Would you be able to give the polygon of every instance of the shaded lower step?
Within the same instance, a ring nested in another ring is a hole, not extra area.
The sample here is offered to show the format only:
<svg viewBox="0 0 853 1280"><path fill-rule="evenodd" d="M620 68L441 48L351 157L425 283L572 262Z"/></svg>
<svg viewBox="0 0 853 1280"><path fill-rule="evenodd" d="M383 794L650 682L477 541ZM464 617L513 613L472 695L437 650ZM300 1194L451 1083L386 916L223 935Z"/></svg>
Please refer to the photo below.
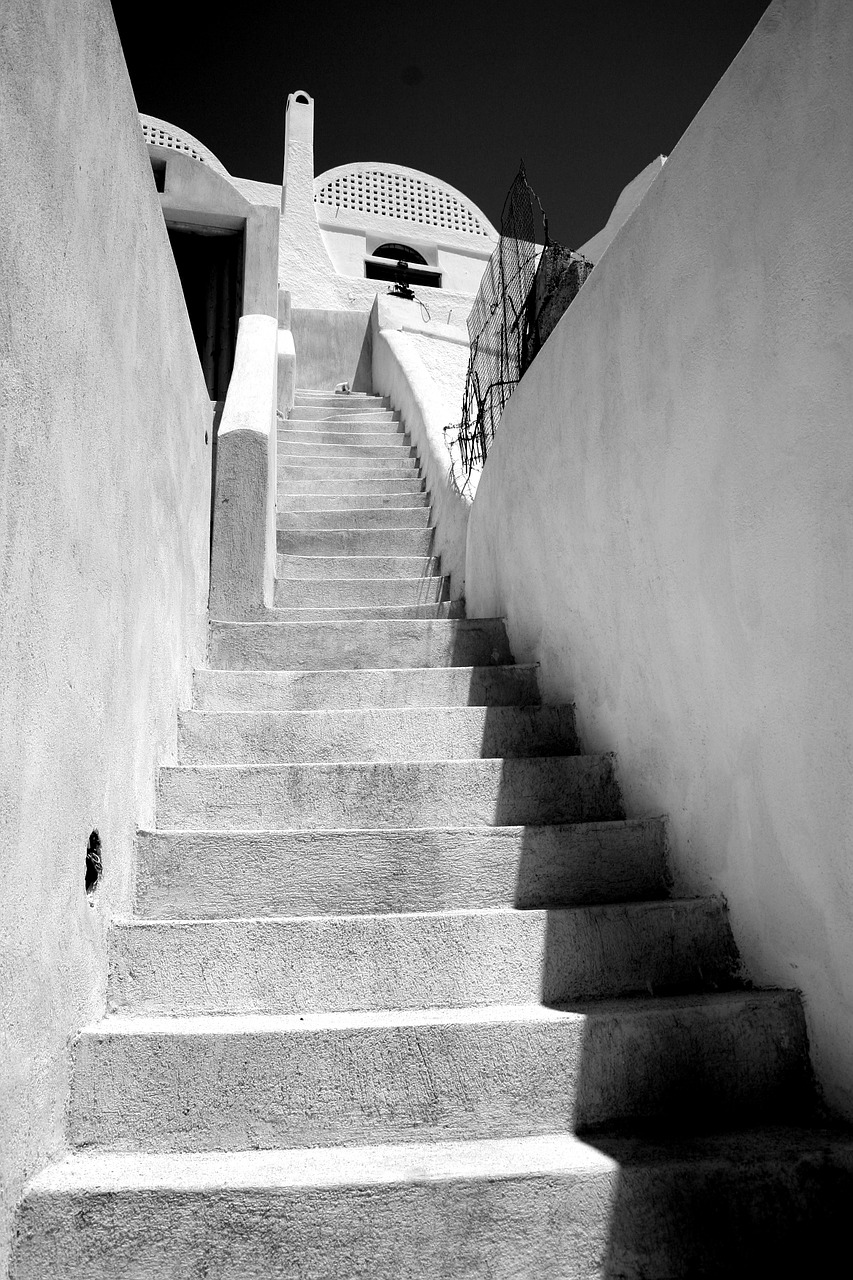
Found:
<svg viewBox="0 0 853 1280"><path fill-rule="evenodd" d="M371 537L375 531L381 536L387 529L416 531L420 533L431 533L430 526L431 511L426 503L413 507L396 506L392 503L381 507L378 503L371 506L351 509L344 513L339 509L317 506L310 510L300 511L280 508L277 515L278 549L285 550L287 538L308 536L315 532L348 536L354 531L364 532Z"/></svg>
<svg viewBox="0 0 853 1280"><path fill-rule="evenodd" d="M299 1014L334 1011L564 1002L643 993L712 990L734 986L739 974L739 964L722 899L708 898L532 911L468 911L301 918L117 922L111 929L108 1009L122 1014Z"/></svg>
<svg viewBox="0 0 853 1280"><path fill-rule="evenodd" d="M86 1151L67 1157L32 1180L19 1212L14 1277L23 1280L184 1280L191 1275L223 1280L276 1276L283 1280L425 1280L603 1280L671 1280L684 1276L754 1280L759 1276L835 1275L848 1243L849 1202L853 1194L853 1139L832 1129L782 1128L747 1130L666 1141L602 1137L593 1144L563 1133L526 1138L281 1151L145 1156Z"/></svg>
<svg viewBox="0 0 853 1280"><path fill-rule="evenodd" d="M283 1017L107 1018L83 1031L75 1044L69 1120L71 1143L129 1150L219 1150L433 1139L517 1136L659 1119L671 1127L695 1122L710 1128L735 1121L804 1117L812 1095L802 1006L796 992L767 991L601 1001L557 1009L539 1005L337 1013Z"/></svg>
<svg viewBox="0 0 853 1280"><path fill-rule="evenodd" d="M660 817L622 821L550 826L261 832L174 831L144 832L138 836L137 914L178 918L422 911L469 908L534 907L631 901L665 896L667 889L665 829Z"/></svg>
<svg viewBox="0 0 853 1280"><path fill-rule="evenodd" d="M442 667L503 664L513 662L502 619L405 620L228 623L212 621L210 625L209 660L212 668L292 670L342 668L360 669L386 667L392 661L399 667Z"/></svg>
<svg viewBox="0 0 853 1280"><path fill-rule="evenodd" d="M352 828L481 824L502 826L624 818L611 755L524 759L373 763L303 764L226 767L187 766L161 768L158 783L158 823L159 827L276 830L295 828Z"/></svg>
<svg viewBox="0 0 853 1280"><path fill-rule="evenodd" d="M526 757L572 755L580 751L574 720L573 706L378 708L268 712L180 712L178 720L178 762L184 765L268 764L307 761L369 761L469 759L479 757Z"/></svg>
<svg viewBox="0 0 853 1280"><path fill-rule="evenodd" d="M471 707L539 705L536 665L505 666L429 667L405 669L274 671L228 671L196 670L193 677L193 707L200 712L325 710L366 707Z"/></svg>
<svg viewBox="0 0 853 1280"><path fill-rule="evenodd" d="M563 1133L513 1139L259 1152L146 1155L85 1152L68 1156L32 1180L18 1216L14 1280L184 1280L191 1274L218 1280L277 1277L281 1280L425 1280L603 1280L669 1280L834 1275L848 1245L849 1205L853 1191L853 1138L832 1130L788 1127L729 1132L668 1141L601 1136L594 1144Z"/></svg>

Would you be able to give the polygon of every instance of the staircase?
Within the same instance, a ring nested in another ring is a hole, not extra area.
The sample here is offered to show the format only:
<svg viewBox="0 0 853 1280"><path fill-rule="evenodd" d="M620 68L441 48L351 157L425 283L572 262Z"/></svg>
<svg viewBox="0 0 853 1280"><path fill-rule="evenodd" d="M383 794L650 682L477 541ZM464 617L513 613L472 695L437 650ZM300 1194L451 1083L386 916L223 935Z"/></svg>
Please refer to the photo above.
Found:
<svg viewBox="0 0 853 1280"><path fill-rule="evenodd" d="M113 926L107 1017L82 1031L74 1047L69 1155L33 1179L20 1213L15 1280L161 1280L168 1278L451 1278L662 1277L815 1274L842 1236L853 1171L853 1142L817 1125L802 1011L796 992L752 989L743 979L722 900L669 897L663 820L624 818L612 757L582 753L571 706L541 706L535 668L513 664L501 620L464 620L433 553L429 499L399 418L377 397L303 392L280 430L277 608L268 622L211 624L210 668L196 673L193 708L179 717L179 765L160 770L157 831L140 833L137 916Z"/></svg>

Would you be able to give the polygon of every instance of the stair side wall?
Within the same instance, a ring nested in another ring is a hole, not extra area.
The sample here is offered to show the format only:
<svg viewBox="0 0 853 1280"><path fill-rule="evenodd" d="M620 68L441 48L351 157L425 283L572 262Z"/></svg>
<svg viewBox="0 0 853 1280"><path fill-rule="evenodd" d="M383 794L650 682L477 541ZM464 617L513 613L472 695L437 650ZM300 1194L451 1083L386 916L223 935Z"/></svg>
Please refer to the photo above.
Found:
<svg viewBox="0 0 853 1280"><path fill-rule="evenodd" d="M176 710L189 702L191 669L204 661L208 580L211 410L108 0L7 0L0 21L0 277L4 281L0 309L0 573L2 577L0 692L0 834L3 846L4 890L0 904L0 1186L0 1275L5 1275L13 1208L25 1179L63 1147L69 1076L68 1039L103 1008L106 977L105 930L110 916L130 911L136 826L153 820L155 765L174 757ZM96 827L102 841L104 876L92 907L83 888L87 838Z"/></svg>
<svg viewBox="0 0 853 1280"><path fill-rule="evenodd" d="M853 249L849 213L853 198L853 8L844 0L776 0L695 119L638 207L606 251L509 403L480 482L469 522L466 591L470 617L505 614L514 657L541 663L543 699L576 702L586 750L617 749L628 814L667 811L677 889L726 894L740 951L755 981L803 988L816 1073L833 1108L853 1118L853 799L853 674L850 656L853 477L849 437L853 414Z"/></svg>

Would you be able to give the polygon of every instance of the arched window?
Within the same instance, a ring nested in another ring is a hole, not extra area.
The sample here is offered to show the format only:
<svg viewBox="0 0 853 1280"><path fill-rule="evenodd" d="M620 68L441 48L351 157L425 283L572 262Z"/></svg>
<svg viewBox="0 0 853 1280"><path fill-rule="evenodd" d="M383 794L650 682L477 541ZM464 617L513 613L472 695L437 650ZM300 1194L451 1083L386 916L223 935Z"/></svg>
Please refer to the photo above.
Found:
<svg viewBox="0 0 853 1280"><path fill-rule="evenodd" d="M417 264L427 266L427 261L419 252L405 245L396 243L386 243L372 251L372 256Z"/></svg>

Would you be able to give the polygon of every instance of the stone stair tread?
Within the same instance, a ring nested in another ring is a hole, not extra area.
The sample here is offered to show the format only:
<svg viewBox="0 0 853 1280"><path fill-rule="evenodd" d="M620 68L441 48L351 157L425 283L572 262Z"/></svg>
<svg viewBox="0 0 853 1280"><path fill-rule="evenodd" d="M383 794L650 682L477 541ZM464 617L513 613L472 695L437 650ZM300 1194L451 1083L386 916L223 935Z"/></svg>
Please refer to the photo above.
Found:
<svg viewBox="0 0 853 1280"><path fill-rule="evenodd" d="M721 898L603 904L522 911L511 907L359 914L224 916L217 919L131 919L115 921L111 933L111 963L108 1006L114 1015L286 1013L395 1007L480 1007L526 1001L554 1004L649 992L721 990L742 986L739 964Z"/></svg>
<svg viewBox="0 0 853 1280"><path fill-rule="evenodd" d="M662 817L543 826L511 827L432 827L262 831L179 829L140 832L136 911L145 918L217 918L241 915L360 914L490 907L547 908L667 898L669 888L665 856L665 831Z"/></svg>
<svg viewBox="0 0 853 1280"><path fill-rule="evenodd" d="M699 1160L730 1161L737 1166L768 1156L788 1164L804 1151L839 1155L853 1175L853 1133L840 1126L790 1124L667 1134L596 1131L594 1140L565 1132L515 1137L346 1146L235 1151L176 1152L128 1152L84 1150L69 1153L37 1174L29 1185L30 1197L80 1191L105 1192L117 1187L138 1190L166 1187L200 1192L215 1188L261 1189L272 1186L314 1186L371 1185L398 1181L406 1184L451 1178L491 1180L519 1175L544 1176L572 1168L585 1172L598 1168L615 1172L628 1165L684 1164L688 1170Z"/></svg>
<svg viewBox="0 0 853 1280"><path fill-rule="evenodd" d="M355 1030L390 1030L403 1027L482 1026L557 1024L622 1013L662 1018L688 1010L716 1010L749 1007L755 1009L791 1003L795 993L783 988L755 989L651 996L632 995L549 1005L533 1002L518 1004L329 1011L298 1014L244 1013L232 1014L133 1015L109 1013L81 1028L80 1037L131 1037L180 1038L212 1035L231 1036L256 1035L263 1036L296 1035Z"/></svg>

